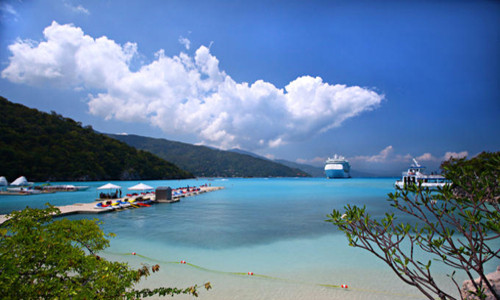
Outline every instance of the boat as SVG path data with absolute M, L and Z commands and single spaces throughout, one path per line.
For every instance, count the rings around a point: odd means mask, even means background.
M 111 201 L 104 201 L 102 202 L 98 202 L 94 207 L 98 209 L 104 209 L 113 210 L 117 207 L 112 206 Z
M 8 193 L 25 195 L 29 195 L 38 194 L 42 193 L 42 191 L 37 189 L 35 189 L 31 186 L 22 186 L 18 187 L 8 187 L 7 190 Z
M 451 181 L 450 181 L 443 176 L 438 174 L 434 174 L 428 175 L 424 173 L 425 167 L 420 165 L 413 157 L 413 164 L 409 167 L 407 171 L 402 173 L 402 177 L 401 180 L 397 180 L 394 186 L 401 189 L 405 189 L 409 184 L 414 184 L 421 185 L 422 188 L 427 188 L 433 190 L 440 188 L 442 188 L 447 185 L 451 185 Z
M 342 156 L 335 154 L 333 158 L 329 158 L 326 160 L 324 169 L 325 171 L 326 177 L 330 179 L 335 178 L 350 178 L 350 165 L 348 161 Z
M 43 186 L 43 188 L 44 191 L 62 192 L 66 192 L 81 191 L 86 190 L 90 187 L 88 186 L 84 186 L 66 185 L 47 185 Z

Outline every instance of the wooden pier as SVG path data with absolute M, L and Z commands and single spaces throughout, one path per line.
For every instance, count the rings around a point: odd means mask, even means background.
M 125 209 L 133 209 L 136 207 L 132 206 L 116 209 L 110 209 L 96 208 L 95 205 L 99 202 L 95 201 L 90 203 L 77 203 L 69 205 L 61 206 L 56 207 L 62 212 L 57 216 L 61 216 L 75 214 L 96 214 L 122 211 Z M 189 192 L 185 194 L 178 196 L 172 197 L 172 200 L 156 200 L 154 194 L 143 196 L 143 200 L 152 200 L 151 204 L 160 203 L 171 203 L 180 201 L 181 198 L 186 197 L 195 196 L 204 193 L 223 189 L 225 187 L 218 187 L 204 186 L 206 187 L 201 187 L 199 191 Z M 0 224 L 2 224 L 8 220 L 7 215 L 0 215 Z M 103 202 L 111 200 L 113 201 L 126 199 L 127 197 L 123 198 L 117 199 L 108 199 L 101 201 Z

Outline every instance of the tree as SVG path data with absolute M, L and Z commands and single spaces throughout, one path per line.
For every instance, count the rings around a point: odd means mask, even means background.
M 492 287 L 485 274 L 484 264 L 494 258 L 500 258 L 497 240 L 500 236 L 499 180 L 500 170 L 500 153 L 483 153 L 472 159 L 451 159 L 441 164 L 444 176 L 453 184 L 433 192 L 414 184 L 390 194 L 388 201 L 401 213 L 412 218 L 414 222 L 398 222 L 396 213 L 387 213 L 379 222 L 367 213 L 366 208 L 347 205 L 344 213 L 334 210 L 327 220 L 335 225 L 346 234 L 350 246 L 357 247 L 367 250 L 386 263 L 404 282 L 417 288 L 431 300 L 437 296 L 441 299 L 456 299 L 448 292 L 442 289 L 434 279 L 431 272 L 431 260 L 421 261 L 416 250 L 421 249 L 455 270 L 449 276 L 460 293 L 460 287 L 454 277 L 456 271 L 464 272 L 474 285 L 474 290 L 468 291 L 466 297 L 474 295 L 484 300 L 487 293 L 499 300 L 499 294 Z M 478 275 L 481 280 L 478 284 L 474 280 Z
M 59 209 L 49 205 L 47 209 L 35 209 L 27 208 L 22 211 L 10 213 L 8 220 L 0 230 L 0 299 L 43 299 L 54 298 L 67 299 L 71 298 L 82 299 L 115 299 L 126 298 L 131 299 L 155 295 L 191 294 L 197 297 L 197 285 L 183 289 L 173 288 L 165 288 L 134 290 L 132 286 L 142 278 L 150 274 L 149 268 L 145 266 L 138 270 L 130 269 L 127 263 L 107 261 L 97 253 L 110 245 L 107 238 L 115 235 L 105 233 L 100 229 L 98 220 L 72 220 L 64 219 L 52 220 L 52 216 L 59 213 Z M 159 271 L 159 265 L 151 266 L 151 272 Z M 210 289 L 210 282 L 204 285 Z

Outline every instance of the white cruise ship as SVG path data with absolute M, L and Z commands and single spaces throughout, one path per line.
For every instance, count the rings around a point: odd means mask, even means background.
M 324 167 L 325 173 L 327 178 L 331 179 L 332 178 L 350 178 L 350 165 L 348 161 L 342 156 L 335 154 L 333 158 L 328 158 L 328 159 L 325 163 L 325 169 Z

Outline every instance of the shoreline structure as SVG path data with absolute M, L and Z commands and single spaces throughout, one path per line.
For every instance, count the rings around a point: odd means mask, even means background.
M 57 206 L 61 213 L 57 215 L 57 217 L 75 214 L 94 214 L 107 213 L 117 211 L 121 211 L 127 209 L 135 209 L 131 206 L 111 210 L 109 209 L 96 208 L 95 206 L 98 201 L 94 201 L 89 203 L 78 203 L 62 206 Z M 179 202 L 180 198 L 193 196 L 208 192 L 224 189 L 224 187 L 218 187 L 207 186 L 199 188 L 201 189 L 198 191 L 191 192 L 177 196 L 172 196 L 172 200 L 156 200 L 155 194 L 150 194 L 143 196 L 143 199 L 152 201 L 151 204 L 164 203 L 170 203 Z M 0 215 L 0 225 L 8 220 L 7 215 Z M 129 197 L 123 197 L 116 199 L 111 200 L 122 200 Z M 105 202 L 111 199 L 104 199 L 100 202 Z

